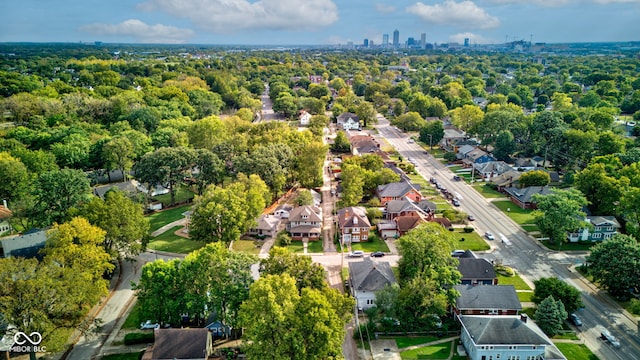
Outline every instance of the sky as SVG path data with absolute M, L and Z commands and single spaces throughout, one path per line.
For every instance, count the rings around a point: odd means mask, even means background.
M 373 0 L 98 0 L 0 0 L 0 42 L 88 42 L 101 41 L 107 43 L 168 43 L 268 45 L 307 45 L 362 44 L 365 38 L 377 44 L 382 44 L 383 34 L 388 34 L 391 43 L 394 30 L 399 30 L 401 44 L 411 37 L 418 39 L 424 32 L 428 43 L 462 42 L 468 37 L 471 44 L 497 44 L 517 40 L 552 43 L 581 42 L 640 41 L 640 0 L 439 0 L 433 1 Z

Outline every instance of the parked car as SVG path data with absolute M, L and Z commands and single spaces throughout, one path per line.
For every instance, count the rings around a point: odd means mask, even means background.
M 452 257 L 458 257 L 462 256 L 465 252 L 465 250 L 454 250 L 451 254 Z
M 495 238 L 493 234 L 489 231 L 486 231 L 485 233 L 485 237 L 489 240 L 494 240 Z
M 467 219 L 470 221 L 474 221 L 476 220 L 474 216 L 472 215 L 468 215 Z
M 372 257 L 384 257 L 385 255 L 385 253 L 381 251 L 377 251 L 372 253 L 369 255 Z
M 453 199 L 452 202 L 453 205 L 457 207 L 460 206 L 460 201 L 459 203 L 458 199 Z
M 160 328 L 160 325 L 157 323 L 152 323 L 151 320 L 148 320 L 140 324 L 140 329 L 144 330 L 147 329 L 156 329 Z
M 429 181 L 431 182 L 429 183 L 435 184 L 437 183 L 437 179 L 435 177 L 431 177 Z
M 364 252 L 360 250 L 355 250 L 350 253 L 349 252 L 349 257 L 362 257 L 364 256 Z
M 581 320 L 576 313 L 571 313 L 569 317 L 572 323 L 576 326 L 582 326 L 582 324 L 583 324 Z

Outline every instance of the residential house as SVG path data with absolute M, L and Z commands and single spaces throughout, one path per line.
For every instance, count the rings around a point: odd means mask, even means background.
M 564 356 L 534 322 L 529 320 L 526 315 L 516 316 L 506 315 L 462 315 L 458 317 L 462 327 L 460 340 L 470 360 L 478 360 L 501 359 L 505 360 L 514 359 L 567 360 Z
M 7 232 L 10 232 L 12 228 L 9 222 L 10 217 L 11 218 L 12 214 L 11 210 L 9 210 L 6 204 L 6 201 L 4 201 L 4 205 L 0 205 L 0 235 Z
M 419 216 L 407 215 L 409 216 L 396 216 L 393 220 L 396 225 L 398 236 L 402 236 L 422 223 L 426 221 L 423 217 Z
M 387 220 L 392 220 L 399 216 L 412 216 L 423 217 L 428 220 L 435 214 L 435 204 L 426 200 L 422 200 L 417 203 L 406 197 L 401 199 L 388 201 L 385 205 L 384 215 Z
M 300 113 L 299 117 L 300 125 L 305 126 L 309 125 L 312 115 L 309 113 L 303 110 Z
M 461 283 L 465 285 L 497 285 L 498 283 L 497 275 L 491 263 L 488 260 L 480 258 L 459 258 L 458 271 L 462 274 Z
M 591 242 L 607 240 L 616 234 L 621 227 L 620 224 L 614 216 L 586 216 L 585 221 L 591 224 L 592 228 L 588 227 L 581 229 L 577 232 L 568 234 L 568 238 L 569 242 L 588 241 L 593 241 Z
M 483 286 L 463 285 L 456 285 L 455 289 L 461 294 L 456 300 L 453 310 L 457 315 L 517 315 L 522 310 L 522 306 L 519 300 L 514 285 L 508 285 Z
M 463 159 L 463 164 L 470 167 L 474 164 L 479 164 L 497 160 L 493 157 L 480 148 L 476 147 L 476 148 L 466 153 Z
M 468 153 L 474 150 L 476 147 L 475 145 L 467 144 L 466 144 L 457 148 L 456 157 L 460 160 L 465 159 Z
M 492 177 L 489 181 L 497 186 L 497 190 L 502 191 L 508 187 L 513 187 L 514 183 L 518 181 L 522 174 L 520 171 L 514 170 L 509 170 L 503 173 Z
M 337 125 L 339 129 L 348 130 L 360 130 L 361 128 L 359 118 L 356 114 L 347 112 L 340 114 L 337 118 Z
M 131 180 L 132 184 L 140 191 L 146 194 L 151 197 L 159 195 L 167 194 L 169 193 L 169 189 L 165 188 L 159 184 L 154 187 L 150 192 L 146 185 L 139 182 L 135 180 Z
M 416 184 L 415 185 L 407 181 L 401 181 L 399 182 L 391 183 L 383 185 L 379 185 L 377 188 L 377 195 L 381 201 L 381 205 L 384 206 L 389 201 L 402 199 L 407 198 L 415 202 L 419 202 L 422 198 L 422 194 L 420 192 L 420 185 Z
M 366 211 L 364 207 L 349 207 L 338 210 L 337 220 L 342 242 L 345 244 L 350 243 L 368 241 L 369 232 L 371 228 L 371 224 L 366 214 Z
M 389 262 L 379 261 L 375 261 L 370 258 L 366 258 L 361 261 L 349 262 L 349 278 L 352 294 L 355 297 L 358 309 L 367 309 L 375 306 L 375 292 L 381 290 L 386 286 L 396 283 L 396 279 Z
M 486 180 L 491 180 L 493 177 L 513 170 L 511 166 L 507 164 L 503 161 L 487 161 L 489 162 L 474 163 L 472 165 L 474 169 L 474 177 L 478 178 L 478 177 L 482 178 Z
M 288 204 L 284 204 L 282 205 L 277 207 L 275 211 L 274 210 L 274 215 L 282 219 L 288 219 L 290 215 L 291 210 L 293 210 L 293 206 L 292 206 Z
M 368 135 L 350 135 L 349 138 L 353 155 L 359 155 L 372 153 L 376 153 L 380 152 L 380 145 L 372 136 Z
M 313 200 L 313 204 L 316 206 L 318 206 L 321 204 L 322 200 L 322 194 L 317 191 L 316 191 L 313 189 L 309 189 L 309 191 L 311 195 Z
M 24 233 L 25 234 L 6 237 L 0 239 L 0 258 L 18 257 L 29 258 L 39 257 L 39 251 L 45 247 L 47 236 L 47 230 L 35 230 Z
M 221 321 L 217 320 L 211 322 L 204 327 L 209 330 L 213 339 L 229 338 L 231 335 L 231 327 L 222 323 Z
M 449 126 L 445 126 L 443 138 L 440 142 L 441 146 L 448 151 L 453 152 L 458 152 L 458 146 L 456 145 L 458 141 L 463 140 L 467 137 L 465 132 L 459 130 Z
M 158 360 L 207 360 L 213 352 L 212 338 L 209 330 L 205 328 L 183 328 L 179 329 L 154 329 L 155 340 L 153 346 L 144 354 L 143 359 Z M 150 353 L 150 357 L 146 356 Z
M 268 215 L 260 215 L 256 220 L 256 224 L 248 230 L 247 235 L 253 236 L 268 237 L 274 238 L 277 233 L 279 226 L 281 222 L 281 218 L 275 215 Z
M 381 237 L 385 239 L 390 238 L 397 238 L 399 235 L 397 229 L 397 224 L 393 221 L 382 220 L 376 225 L 377 229 L 380 234 Z
M 451 229 L 452 228 L 452 224 L 450 220 L 448 218 L 440 217 L 434 217 L 429 220 L 429 221 L 438 223 L 442 226 L 447 229 Z
M 529 187 L 522 188 L 512 187 L 504 188 L 504 192 L 509 195 L 511 201 L 518 206 L 523 209 L 535 209 L 536 207 L 535 203 L 533 200 L 533 195 L 537 194 L 546 195 L 552 192 L 548 186 L 533 186 Z
M 139 192 L 137 187 L 137 183 L 133 180 L 129 180 L 131 181 L 127 181 L 110 184 L 99 186 L 93 187 L 93 194 L 103 199 L 104 199 L 106 193 L 110 190 L 114 188 L 118 189 L 124 193 L 128 196 L 132 196 Z
M 290 213 L 289 222 L 286 229 L 290 232 L 292 240 L 308 240 L 312 241 L 317 240 L 320 238 L 322 226 L 322 212 L 320 208 L 313 206 L 306 205 L 294 208 Z
M 536 170 L 535 169 L 539 166 L 538 161 L 535 160 L 531 158 L 516 158 L 514 162 L 514 168 L 520 171 Z

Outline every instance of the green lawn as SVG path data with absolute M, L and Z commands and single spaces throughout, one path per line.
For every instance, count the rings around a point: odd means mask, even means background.
M 549 241 L 542 241 L 541 243 L 546 247 L 553 250 L 572 251 L 589 250 L 599 242 L 588 242 L 568 243 L 564 242 L 560 245 L 553 243 Z
M 265 243 L 263 241 L 245 240 L 234 240 L 231 248 L 235 251 L 241 252 L 249 254 L 258 255 L 260 251 L 260 247 Z
M 533 295 L 534 295 L 533 291 L 521 291 L 516 293 L 518 298 L 520 302 L 532 302 Z
M 190 209 L 191 205 L 182 206 L 154 213 L 148 216 L 150 224 L 150 232 L 156 231 L 161 227 L 174 221 L 184 218 L 182 214 Z
M 140 317 L 140 307 L 138 302 L 136 302 L 133 306 L 126 319 L 122 326 L 122 329 L 138 329 L 140 325 L 143 321 Z
M 203 242 L 194 241 L 174 234 L 174 232 L 182 228 L 181 226 L 176 226 L 154 238 L 150 241 L 147 247 L 148 249 L 162 251 L 177 253 L 187 254 L 204 246 Z
M 534 224 L 534 218 L 532 214 L 533 210 L 527 209 L 523 209 L 517 206 L 511 201 L 506 200 L 504 201 L 499 201 L 491 202 L 506 214 L 513 220 L 520 225 L 527 224 Z
M 584 344 L 562 343 L 554 343 L 557 347 L 565 356 L 569 360 L 598 360 L 598 357 L 593 354 Z
M 522 229 L 527 232 L 531 233 L 532 232 L 539 232 L 539 229 L 537 225 L 533 224 L 528 224 L 530 225 L 521 225 Z
M 490 249 L 490 247 L 482 237 L 476 232 L 466 233 L 461 229 L 457 229 L 453 232 L 454 240 L 454 248 L 457 249 L 464 250 L 481 251 Z M 460 240 L 464 237 L 464 241 Z
M 321 239 L 316 241 L 308 241 L 307 253 L 323 253 L 323 242 Z M 295 253 L 303 253 L 304 249 L 302 241 L 292 241 L 290 245 L 286 246 L 289 250 Z
M 395 340 L 398 347 L 400 349 L 411 346 L 427 343 L 438 340 L 440 339 L 436 337 L 422 336 L 416 336 L 414 337 L 410 336 L 405 337 L 396 337 Z
M 499 198 L 507 196 L 493 189 L 489 186 L 487 184 L 481 183 L 477 183 L 473 185 L 473 186 L 476 191 L 486 198 Z
M 101 358 L 104 360 L 136 360 L 141 359 L 144 353 L 144 351 L 141 352 L 131 353 L 116 354 L 106 355 Z
M 403 360 L 406 359 L 448 359 L 449 355 L 451 351 L 451 341 L 446 343 L 438 344 L 406 351 L 401 352 L 400 355 Z
M 503 275 L 499 273 L 497 273 L 498 280 L 498 284 L 505 285 L 514 285 L 515 289 L 518 290 L 532 290 L 530 286 L 517 274 L 515 276 L 511 276 L 511 277 Z
M 553 336 L 552 339 L 560 339 L 575 340 L 579 340 L 579 338 L 575 332 L 573 331 L 567 331 L 563 333 Z
M 177 189 L 175 196 L 175 202 L 177 203 L 189 200 L 194 198 L 194 192 L 183 186 L 182 186 Z M 169 193 L 152 197 L 154 200 L 162 202 L 163 206 L 171 206 L 171 197 Z
M 354 243 L 353 242 L 351 246 L 352 250 L 361 250 L 365 252 L 374 252 L 376 251 L 389 252 L 389 249 L 385 241 L 378 236 L 370 232 L 369 238 L 370 240 L 366 242 Z

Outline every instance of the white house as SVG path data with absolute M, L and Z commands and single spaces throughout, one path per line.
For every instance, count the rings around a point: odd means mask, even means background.
M 282 219 L 288 219 L 290 215 L 290 213 L 293 208 L 293 206 L 287 204 L 283 204 L 285 205 L 280 206 L 274 211 L 274 215 Z
M 299 117 L 300 125 L 304 126 L 309 125 L 312 115 L 307 112 L 303 110 L 303 112 L 302 110 Z
M 366 258 L 362 261 L 356 262 L 349 262 L 349 276 L 352 294 L 356 299 L 358 309 L 367 309 L 375 306 L 375 293 L 388 285 L 396 283 L 396 279 L 390 266 L 389 262 L 379 261 L 381 262 L 374 261 L 370 258 Z
M 528 319 L 526 315 L 463 315 L 458 317 L 462 327 L 460 340 L 470 360 L 505 359 L 503 360 L 514 359 L 567 360 L 564 356 L 534 322 Z
M 347 112 L 340 114 L 337 118 L 337 122 L 338 128 L 342 128 L 344 130 L 358 130 L 361 128 L 359 118 L 356 114 Z

